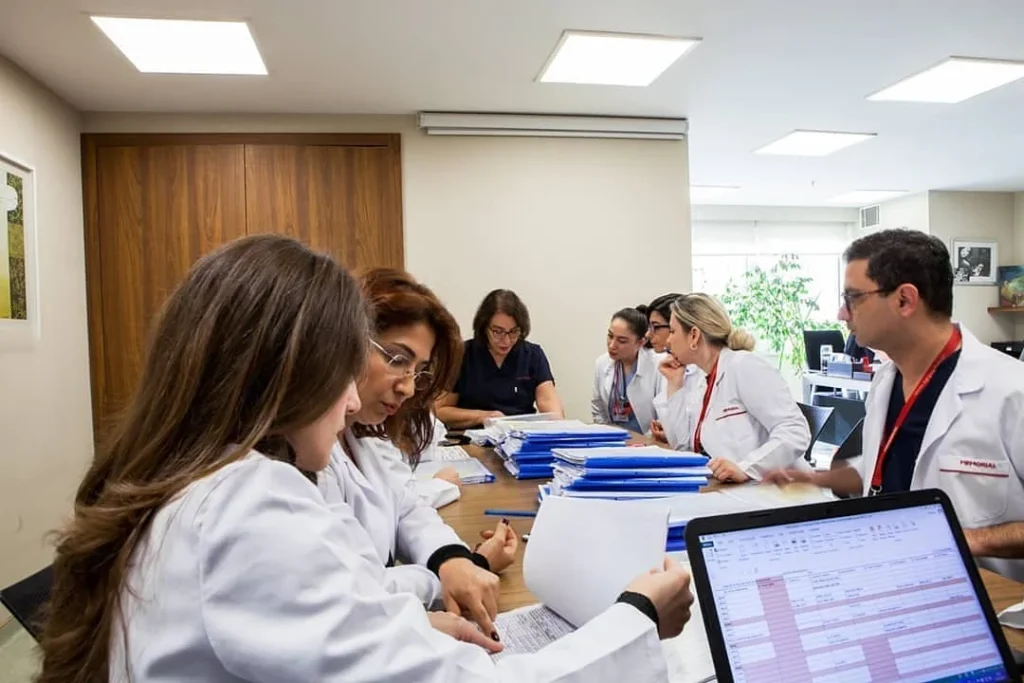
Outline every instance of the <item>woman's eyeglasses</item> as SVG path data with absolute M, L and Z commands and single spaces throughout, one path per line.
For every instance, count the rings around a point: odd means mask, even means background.
M 412 377 L 417 391 L 428 389 L 433 380 L 433 373 L 428 370 L 417 370 L 414 360 L 401 353 L 393 353 L 388 351 L 377 342 L 371 339 L 371 343 L 386 361 L 389 371 L 397 377 Z
M 521 334 L 521 330 L 518 327 L 511 330 L 507 330 L 497 327 L 489 327 L 488 332 L 495 341 L 499 341 L 504 339 L 513 340 L 518 340 Z

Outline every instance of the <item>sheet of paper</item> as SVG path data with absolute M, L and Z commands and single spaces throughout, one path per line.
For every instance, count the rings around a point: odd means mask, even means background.
M 427 457 L 421 457 L 421 462 L 446 462 L 466 460 L 472 458 L 461 446 L 436 446 L 427 450 L 423 455 Z
M 662 641 L 662 644 L 671 683 L 701 683 L 713 679 L 715 673 L 699 602 L 695 600 L 691 612 L 691 617 L 680 636 L 669 640 Z
M 533 605 L 499 614 L 496 619 L 495 624 L 505 650 L 491 656 L 494 660 L 508 655 L 533 653 L 575 630 L 573 626 L 544 605 Z
M 697 495 L 687 494 L 669 498 L 662 501 L 670 506 L 670 523 L 686 522 L 697 517 L 704 517 L 822 502 L 834 499 L 829 491 L 810 485 L 790 485 L 785 487 L 763 484 L 749 485 L 728 487 Z
M 1024 602 L 1009 606 L 998 614 L 998 620 L 1001 625 L 1016 629 L 1024 629 Z
M 438 471 L 450 467 L 457 471 L 465 483 L 489 480 L 493 480 L 493 474 L 481 463 L 475 459 L 470 458 L 465 460 L 435 461 L 420 463 L 414 472 L 415 478 L 420 481 L 427 481 L 434 477 Z
M 527 587 L 545 604 L 572 624 L 580 626 L 609 607 L 633 578 L 663 564 L 669 509 L 659 502 L 636 502 L 628 504 L 604 500 L 550 497 L 541 507 L 532 529 L 524 560 L 524 579 Z

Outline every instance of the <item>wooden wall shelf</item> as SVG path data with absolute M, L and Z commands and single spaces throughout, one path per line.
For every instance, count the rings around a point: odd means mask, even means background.
M 1004 307 L 990 307 L 987 309 L 989 313 L 997 313 L 1024 314 L 1024 307 Z

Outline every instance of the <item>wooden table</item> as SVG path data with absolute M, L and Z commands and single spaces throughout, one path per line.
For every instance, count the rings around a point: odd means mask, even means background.
M 538 487 L 544 480 L 517 481 L 507 473 L 500 458 L 491 450 L 473 446 L 465 446 L 468 452 L 482 461 L 495 476 L 496 482 L 489 484 L 463 486 L 461 500 L 440 510 L 441 515 L 463 539 L 472 545 L 478 541 L 480 532 L 494 527 L 500 519 L 483 516 L 483 511 L 489 508 L 527 510 L 536 510 Z M 526 544 L 520 544 L 517 561 L 501 575 L 502 590 L 499 602 L 499 612 L 539 602 L 525 586 L 522 571 L 522 560 Z M 998 611 L 1024 599 L 1024 585 L 983 569 L 981 574 L 994 608 Z M 1008 642 L 1015 649 L 1024 651 L 1024 632 L 1004 628 Z M 533 519 L 513 518 L 509 520 L 517 533 L 527 532 L 532 528 Z

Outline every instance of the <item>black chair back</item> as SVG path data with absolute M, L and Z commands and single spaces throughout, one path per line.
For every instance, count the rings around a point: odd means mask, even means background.
M 831 417 L 834 409 L 830 407 L 815 406 L 797 403 L 808 424 L 811 436 L 811 440 L 808 448 L 804 456 L 808 462 L 812 462 L 812 452 L 816 442 L 828 421 Z
M 0 602 L 32 637 L 39 641 L 41 633 L 41 625 L 42 609 L 49 600 L 53 583 L 53 571 L 51 565 L 15 584 L 0 590 Z
M 862 443 L 863 417 L 853 427 L 835 453 L 833 457 L 833 463 L 844 461 L 862 454 Z

